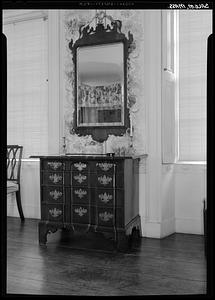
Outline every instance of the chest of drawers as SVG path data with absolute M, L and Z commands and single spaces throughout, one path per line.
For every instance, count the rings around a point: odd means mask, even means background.
M 100 232 L 112 234 L 116 245 L 117 249 L 122 250 L 127 248 L 128 241 L 129 237 L 134 229 L 140 230 L 140 225 L 138 188 L 138 159 L 133 159 L 129 157 L 87 156 L 40 156 L 40 165 L 41 219 L 39 222 L 39 244 L 46 244 L 47 240 L 47 234 L 63 228 L 74 230 L 80 230 Z

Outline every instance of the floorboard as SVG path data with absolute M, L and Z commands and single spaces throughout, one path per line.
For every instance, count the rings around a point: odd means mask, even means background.
M 7 294 L 55 295 L 114 296 L 145 295 L 173 295 L 206 294 L 206 262 L 204 252 L 204 239 L 202 235 L 174 234 L 163 239 L 141 238 L 139 242 L 135 242 L 132 249 L 125 253 L 117 252 L 114 248 L 112 241 L 105 238 L 101 234 L 85 233 L 73 233 L 59 230 L 55 233 L 48 235 L 47 247 L 39 246 L 38 241 L 38 220 L 27 219 L 23 225 L 18 218 L 8 217 L 7 222 Z

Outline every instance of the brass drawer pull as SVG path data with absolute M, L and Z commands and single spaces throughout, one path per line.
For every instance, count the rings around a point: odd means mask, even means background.
M 49 193 L 51 197 L 55 200 L 56 200 L 62 196 L 62 192 L 55 190 L 54 191 L 50 191 Z
M 61 162 L 49 162 L 46 164 L 52 168 L 50 169 L 56 170 L 63 165 L 62 164 Z
M 49 209 L 49 214 L 50 212 L 51 216 L 55 218 L 60 216 L 61 214 L 62 216 L 62 210 L 60 210 L 55 208 L 50 210 Z
M 107 213 L 106 211 L 103 213 L 99 213 L 99 217 L 102 221 L 107 222 L 111 219 L 113 218 L 113 214 L 109 213 Z
M 49 179 L 55 183 L 57 183 L 62 180 L 62 176 L 61 175 L 53 174 L 55 175 L 51 175 L 50 174 Z
M 99 197 L 102 202 L 107 203 L 111 200 L 112 200 L 113 196 L 111 194 L 107 194 L 106 192 L 103 194 L 99 194 Z
M 109 184 L 112 180 L 112 177 L 109 177 L 105 175 L 98 177 L 98 181 L 102 184 L 105 185 Z
M 111 163 L 98 163 L 95 165 L 100 167 L 100 169 L 102 169 L 103 171 L 107 171 L 113 167 L 113 164 Z
M 74 192 L 77 196 L 78 194 L 78 196 L 80 199 L 84 197 L 87 193 L 87 191 L 86 190 L 78 189 L 80 190 L 75 190 Z
M 82 175 L 80 174 L 75 176 L 74 175 L 74 179 L 80 183 L 81 183 L 86 180 L 87 176 L 86 175 Z
M 87 213 L 87 209 L 80 207 L 78 208 L 77 208 L 74 210 L 75 212 L 76 213 L 81 217 Z
M 79 162 L 80 163 L 74 163 L 74 167 L 78 169 L 78 171 L 81 171 L 87 167 L 87 164 Z

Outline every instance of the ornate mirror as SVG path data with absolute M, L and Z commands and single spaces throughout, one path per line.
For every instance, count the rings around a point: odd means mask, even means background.
M 87 135 L 91 134 L 94 140 L 101 142 L 107 139 L 109 134 L 119 135 L 123 135 L 129 126 L 129 114 L 127 106 L 127 63 L 129 48 L 134 38 L 129 31 L 128 38 L 121 32 L 121 21 L 113 19 L 102 12 L 95 15 L 96 23 L 95 30 L 90 24 L 82 25 L 79 30 L 79 38 L 74 44 L 72 39 L 69 46 L 73 54 L 73 60 L 75 68 L 75 102 L 74 123 L 73 125 L 75 133 L 82 135 Z

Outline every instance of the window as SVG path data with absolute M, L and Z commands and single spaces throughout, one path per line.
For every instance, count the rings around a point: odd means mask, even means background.
M 3 26 L 3 31 L 7 38 L 7 115 L 7 144 L 16 144 L 23 145 L 23 157 L 27 158 L 31 155 L 42 155 L 48 153 L 48 84 L 47 80 L 48 76 L 48 41 L 47 32 L 48 28 L 46 19 L 40 18 L 39 19 L 29 20 L 7 24 Z
M 207 77 L 207 39 L 212 31 L 212 11 L 208 11 L 204 10 L 200 11 L 197 10 L 193 11 L 179 10 L 178 27 L 178 56 L 178 130 L 178 147 L 179 161 L 206 161 L 206 107 L 207 101 L 206 97 Z

